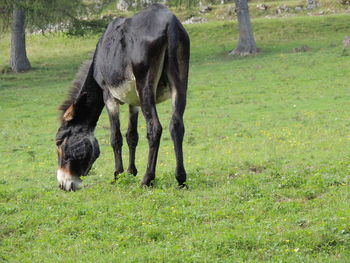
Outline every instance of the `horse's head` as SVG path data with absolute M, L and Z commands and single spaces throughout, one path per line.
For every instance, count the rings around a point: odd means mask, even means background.
M 99 156 L 100 152 L 98 142 L 93 133 L 93 129 L 88 126 L 81 115 L 84 113 L 79 110 L 79 103 L 81 103 L 84 98 L 80 98 L 77 102 L 71 105 L 63 114 L 61 126 L 58 130 L 56 137 L 56 144 L 58 148 L 58 163 L 57 178 L 60 188 L 66 191 L 75 191 L 82 187 L 82 183 L 80 177 L 88 174 L 94 162 Z

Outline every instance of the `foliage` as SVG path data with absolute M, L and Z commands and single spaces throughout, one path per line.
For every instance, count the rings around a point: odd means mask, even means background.
M 103 8 L 111 2 L 111 0 L 90 1 L 76 0 L 52 0 L 48 1 L 44 0 L 5 0 L 0 3 L 0 11 L 2 15 L 0 19 L 3 21 L 4 25 L 8 28 L 9 22 L 11 20 L 12 10 L 15 8 L 21 8 L 25 10 L 26 18 L 27 28 L 36 30 L 39 29 L 44 30 L 51 27 L 55 27 L 57 29 L 65 27 L 68 22 L 78 20 L 78 19 L 91 14 L 100 12 Z
M 259 18 L 253 21 L 255 36 L 262 53 L 258 56 L 244 59 L 227 57 L 227 53 L 236 42 L 237 26 L 227 22 L 213 22 L 206 24 L 186 26 L 192 41 L 189 95 L 185 119 L 186 131 L 184 149 L 190 189 L 183 191 L 175 188 L 173 148 L 167 126 L 171 113 L 171 102 L 159 104 L 158 111 L 164 130 L 159 154 L 156 187 L 142 190 L 138 185 L 146 168 L 147 151 L 146 128 L 141 115 L 139 125 L 140 138 L 137 153 L 138 177 L 133 177 L 126 174 L 114 185 L 109 184 L 113 177 L 113 156 L 109 141 L 108 119 L 104 111 L 96 130 L 102 153 L 91 173 L 84 181 L 86 188 L 76 193 L 65 193 L 58 189 L 55 176 L 56 158 L 54 136 L 58 126 L 56 109 L 65 96 L 69 85 L 81 63 L 95 47 L 98 37 L 68 38 L 59 34 L 45 36 L 31 35 L 28 48 L 32 63 L 36 70 L 18 75 L 6 73 L 0 75 L 0 240 L 0 261 L 9 262 L 291 262 L 349 262 L 350 228 L 349 188 L 350 184 L 349 95 L 348 67 L 350 58 L 342 55 L 342 41 L 349 30 L 348 14 L 318 17 Z M 8 41 L 1 41 L 0 46 L 1 68 L 9 52 Z M 124 133 L 127 127 L 127 107 L 121 106 L 121 122 Z M 293 49 L 305 45 L 313 49 L 307 52 L 293 53 Z M 128 151 L 124 148 L 123 157 L 126 162 Z
M 76 19 L 69 23 L 65 30 L 65 33 L 69 36 L 83 36 L 87 34 L 102 34 L 106 29 L 108 25 L 111 21 L 113 18 L 110 16 L 104 16 L 103 18 L 99 19 L 91 19 L 87 20 L 81 19 Z

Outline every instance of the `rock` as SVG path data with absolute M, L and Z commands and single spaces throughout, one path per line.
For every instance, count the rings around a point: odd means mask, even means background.
M 118 0 L 118 2 L 116 6 L 117 10 L 123 11 L 127 11 L 132 8 L 137 9 L 142 9 L 147 7 L 153 4 L 154 1 L 152 0 L 144 0 L 134 1 L 122 0 Z M 166 4 L 167 0 L 161 0 L 157 3 Z
M 124 0 L 119 0 L 116 6 L 117 10 L 124 11 L 128 11 L 129 8 L 129 4 Z
M 235 6 L 230 6 L 225 10 L 227 14 L 227 15 L 232 16 L 236 14 L 236 10 Z
M 348 48 L 350 45 L 350 36 L 346 36 L 344 40 L 343 41 L 343 46 L 344 48 Z
M 321 11 L 317 14 L 322 15 L 326 14 L 325 13 L 325 11 Z
M 305 45 L 299 48 L 294 48 L 293 51 L 295 53 L 305 52 L 312 51 L 312 48 L 308 47 L 310 46 Z
M 264 4 L 259 4 L 255 7 L 259 10 L 266 11 L 268 8 L 268 6 Z
M 302 47 L 302 51 L 305 52 L 312 51 L 312 48 L 308 47 L 310 46 L 305 45 L 303 46 Z
M 152 1 L 150 0 L 141 0 L 139 4 L 140 7 L 145 8 L 151 5 L 152 5 Z
M 283 5 L 279 6 L 276 10 L 276 14 L 281 14 L 285 12 L 289 12 L 290 10 L 290 8 L 285 5 Z
M 297 12 L 302 11 L 302 7 L 301 6 L 297 6 L 296 8 L 295 6 L 295 11 Z
M 319 4 L 317 0 L 307 0 L 307 5 L 306 9 L 309 10 L 311 10 L 316 8 L 320 5 Z
M 212 7 L 210 6 L 205 6 L 201 8 L 199 12 L 203 14 L 203 13 L 207 13 L 211 11 L 212 11 Z
M 340 4 L 345 5 L 350 5 L 350 0 L 340 0 Z
M 104 6 L 103 5 L 102 1 L 95 1 L 95 5 L 94 8 L 96 9 L 100 9 Z
M 191 24 L 200 23 L 204 23 L 208 22 L 208 19 L 207 18 L 199 17 L 192 17 L 188 19 L 183 22 L 183 24 Z

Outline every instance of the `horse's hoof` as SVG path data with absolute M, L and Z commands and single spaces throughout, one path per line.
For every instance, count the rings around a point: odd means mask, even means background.
M 183 183 L 178 185 L 178 189 L 184 190 L 188 190 L 189 188 L 189 186 L 187 184 Z
M 118 176 L 123 172 L 116 172 L 118 171 L 114 172 L 114 179 L 111 183 L 112 185 L 116 184 L 117 180 L 121 177 Z
M 148 183 L 141 183 L 141 188 L 150 188 L 154 187 L 154 182 L 152 181 Z
M 115 185 L 117 181 L 115 178 L 110 184 L 113 185 Z
M 143 178 L 141 185 L 142 187 L 145 186 L 150 187 L 154 185 L 154 183 L 155 175 L 151 173 L 150 174 L 148 173 L 147 172 Z
M 184 185 L 186 181 L 187 177 L 187 174 L 183 167 L 182 169 L 177 169 L 175 173 L 175 176 L 179 186 Z
M 133 175 L 136 176 L 138 172 L 139 171 L 135 168 L 137 167 L 129 167 L 127 171 L 128 173 Z
M 141 187 L 145 188 L 149 187 L 153 187 L 154 185 L 154 180 L 153 179 L 151 180 L 145 180 L 141 183 Z
M 122 170 L 120 171 L 115 171 L 114 174 L 114 179 L 115 181 L 119 179 L 119 175 L 123 173 L 125 171 Z

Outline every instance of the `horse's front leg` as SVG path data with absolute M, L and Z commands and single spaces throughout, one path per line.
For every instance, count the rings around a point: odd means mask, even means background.
M 118 175 L 124 172 L 122 160 L 122 147 L 123 141 L 122 136 L 120 131 L 119 110 L 119 104 L 109 93 L 105 93 L 104 95 L 104 99 L 109 118 L 110 124 L 111 133 L 110 142 L 114 152 L 115 164 L 115 168 L 114 177 L 115 181 L 117 179 Z
M 138 171 L 137 170 L 135 164 L 135 155 L 139 137 L 138 135 L 137 126 L 138 120 L 138 116 L 139 108 L 135 106 L 129 105 L 129 122 L 128 129 L 126 135 L 126 137 L 129 149 L 129 166 L 127 171 L 131 174 L 135 175 L 136 176 Z

